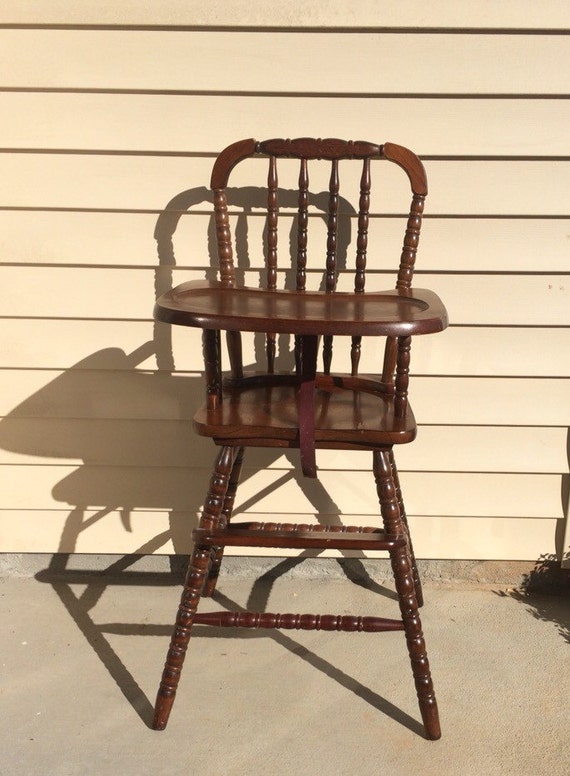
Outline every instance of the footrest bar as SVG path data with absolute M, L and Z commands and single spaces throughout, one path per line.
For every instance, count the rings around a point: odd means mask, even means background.
M 326 527 L 300 524 L 290 529 L 289 524 L 272 524 L 246 523 L 244 524 L 232 524 L 228 528 L 205 530 L 207 529 L 195 529 L 192 533 L 195 544 L 205 546 L 240 546 L 253 547 L 337 549 L 389 550 L 406 543 L 405 537 L 387 537 L 383 531 L 378 529 L 364 529 L 356 527 Z
M 221 627 L 263 628 L 357 632 L 371 632 L 400 631 L 404 630 L 403 621 L 371 616 L 294 614 L 288 613 L 283 614 L 273 613 L 245 612 L 209 612 L 195 615 L 193 622 L 197 624 Z

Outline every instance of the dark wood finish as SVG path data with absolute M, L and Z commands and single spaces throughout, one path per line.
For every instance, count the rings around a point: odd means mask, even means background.
M 229 480 L 228 485 L 224 499 L 219 522 L 219 526 L 223 528 L 227 528 L 231 519 L 245 451 L 244 446 L 237 449 Z M 220 570 L 223 558 L 224 548 L 224 544 L 211 544 L 211 561 L 208 576 L 204 585 L 203 594 L 206 597 L 211 597 L 215 591 Z
M 415 194 L 412 200 L 412 204 L 405 234 L 399 269 L 397 284 L 397 289 L 409 289 L 411 286 L 420 233 L 423 211 L 426 198 L 422 195 Z
M 428 738 L 435 740 L 441 737 L 438 712 L 423 635 L 413 577 L 409 547 L 407 542 L 396 546 L 389 551 L 406 638 L 421 713 Z M 374 472 L 383 520 L 387 535 L 397 537 L 405 536 L 406 532 L 401 518 L 396 489 L 389 453 L 385 451 L 375 451 L 373 455 L 374 459 Z
M 418 606 L 422 607 L 424 602 L 422 585 L 416 561 L 404 504 L 402 494 L 399 477 L 394 455 L 391 449 L 389 455 L 394 483 L 395 493 L 398 504 L 401 520 L 407 539 L 413 578 Z
M 278 186 L 277 163 L 276 157 L 272 156 L 270 160 L 268 179 L 267 233 L 267 287 L 269 291 L 275 291 L 277 286 L 277 265 L 278 225 Z M 275 332 L 266 332 L 266 352 L 268 373 L 273 374 L 276 352 L 276 339 Z
M 164 322 L 203 328 L 235 329 L 262 332 L 268 327 L 279 333 L 314 335 L 326 334 L 366 336 L 401 336 L 433 333 L 443 330 L 447 324 L 447 318 L 442 304 L 434 293 L 425 289 L 389 290 L 380 292 L 356 293 L 340 292 L 330 293 L 306 291 L 302 293 L 283 290 L 268 291 L 244 287 L 229 290 L 218 281 L 189 281 L 164 294 L 156 305 L 155 317 Z
M 401 418 L 405 417 L 408 405 L 409 368 L 410 362 L 411 337 L 407 336 L 398 338 L 397 360 L 395 390 L 395 414 L 396 418 Z
M 339 191 L 340 185 L 338 159 L 333 159 L 331 166 L 331 172 L 329 184 L 328 234 L 327 239 L 326 272 L 325 286 L 327 294 L 335 291 L 337 280 L 337 248 L 338 226 Z M 333 349 L 333 335 L 325 334 L 323 338 L 323 369 L 325 374 L 330 374 Z
M 415 438 L 416 430 L 414 415 L 409 407 L 401 418 L 396 417 L 393 395 L 383 391 L 383 386 L 376 384 L 376 391 L 371 386 L 375 384 L 364 377 L 359 385 L 358 379 L 336 375 L 328 381 L 320 375 L 316 382 L 317 388 L 312 397 L 314 404 L 314 437 L 316 449 L 331 445 L 342 448 L 349 444 L 356 445 L 363 449 L 372 449 L 379 446 L 408 443 Z M 254 377 L 248 387 L 227 390 L 223 401 L 214 412 L 203 407 L 194 415 L 194 427 L 200 435 L 215 438 L 219 443 L 236 444 L 258 444 L 264 439 L 262 446 L 300 447 L 300 439 L 297 386 L 288 382 L 256 385 Z
M 216 230 L 220 265 L 220 272 L 221 284 L 226 288 L 233 287 L 235 283 L 235 271 L 233 261 L 233 252 L 227 205 L 227 198 L 224 190 L 216 190 L 214 193 L 214 199 Z
M 299 196 L 298 219 L 297 269 L 296 287 L 297 291 L 304 291 L 306 287 L 306 271 L 307 255 L 308 233 L 308 188 L 309 184 L 308 171 L 308 164 L 306 159 L 302 159 L 299 177 Z
M 406 148 L 396 144 L 387 142 L 382 145 L 382 153 L 385 158 L 395 163 L 402 168 L 407 175 L 412 189 L 415 195 L 421 195 L 425 197 L 428 192 L 427 179 L 424 167 L 420 160 L 413 152 Z
M 205 368 L 207 407 L 209 411 L 214 411 L 220 406 L 222 399 L 222 384 L 221 369 L 220 346 L 220 330 L 204 329 L 203 334 L 203 349 Z
M 257 143 L 255 149 L 262 153 L 274 155 L 278 157 L 291 157 L 301 159 L 324 159 L 328 160 L 351 159 L 363 159 L 367 157 L 381 158 L 382 152 L 382 146 L 364 141 L 347 141 L 335 138 L 322 139 L 306 138 L 299 138 L 295 139 L 273 139 Z M 401 151 L 399 158 L 402 158 Z M 401 147 L 393 146 L 397 149 Z
M 226 187 L 229 179 L 230 173 L 239 162 L 251 156 L 255 153 L 257 144 L 254 139 L 245 139 L 232 144 L 222 151 L 218 156 L 213 166 L 210 184 L 211 189 L 215 192 Z
M 222 627 L 259 628 L 280 629 L 313 630 L 355 632 L 377 632 L 400 631 L 405 630 L 402 621 L 398 620 L 369 616 L 294 614 L 283 614 L 248 612 L 212 612 L 194 615 L 194 624 L 198 624 Z
M 206 402 L 193 417 L 197 433 L 211 437 L 220 448 L 199 526 L 193 533 L 194 546 L 156 704 L 154 728 L 164 729 L 174 699 L 193 624 L 243 628 L 275 628 L 361 632 L 404 630 L 426 736 L 434 740 L 440 737 L 439 720 L 419 614 L 423 597 L 392 446 L 413 441 L 417 428 L 409 400 L 411 337 L 438 332 L 447 326 L 446 308 L 432 291 L 411 288 L 428 185 L 422 163 L 411 151 L 395 144 L 308 138 L 276 139 L 259 142 L 251 138 L 232 144 L 218 156 L 211 175 L 220 271 L 219 280 L 186 282 L 156 300 L 155 318 L 169 323 L 203 328 Z M 200 598 L 214 593 L 225 546 L 359 551 L 382 550 L 389 552 L 402 619 L 350 615 L 278 614 L 266 612 L 197 612 Z M 371 450 L 383 527 L 231 521 L 245 446 L 300 449 L 300 465 L 305 476 L 317 476 L 316 449 Z M 236 279 L 226 190 L 233 168 L 252 155 L 267 157 L 266 273 L 262 288 L 239 287 Z M 394 289 L 370 289 L 372 282 L 367 277 L 372 179 L 386 161 L 400 166 L 408 177 L 412 192 Z M 281 269 L 293 268 L 294 291 L 278 288 L 279 185 L 278 166 L 285 162 L 298 167 L 297 227 L 291 239 L 293 257 Z M 310 236 L 311 172 L 314 162 L 330 166 L 326 219 L 326 244 L 321 246 L 323 278 L 320 291 L 307 290 L 307 276 L 318 247 Z M 340 206 L 344 164 L 361 164 L 354 261 L 339 267 Z M 254 372 L 243 371 L 241 336 L 249 332 L 265 333 L 265 363 Z M 365 338 L 368 345 L 385 342 L 381 375 L 359 375 L 360 361 Z M 295 368 L 289 373 L 276 373 L 276 334 L 294 337 Z M 351 375 L 332 372 L 333 344 L 335 350 L 350 343 Z M 340 271 L 354 271 L 353 292 L 338 292 L 337 281 Z M 222 376 L 220 332 L 225 329 L 231 375 Z M 323 372 L 318 372 L 318 347 L 322 340 Z
M 300 458 L 303 474 L 308 477 L 316 478 L 315 437 L 315 406 L 316 372 L 318 349 L 318 338 L 314 336 L 302 336 L 300 382 L 297 389 L 297 398 Z
M 328 222 L 327 247 L 326 258 L 326 291 L 330 293 L 335 290 L 337 277 L 337 266 L 336 268 L 337 254 L 338 217 L 340 180 L 339 182 L 339 169 L 338 160 L 334 159 L 331 165 L 331 172 L 329 184 L 329 199 Z
M 326 527 L 321 531 L 296 529 L 286 530 L 269 530 L 263 527 L 249 529 L 239 526 L 233 526 L 226 529 L 210 530 L 197 528 L 193 533 L 193 538 L 197 543 L 218 546 L 249 546 L 302 549 L 377 550 L 390 550 L 396 545 L 405 543 L 405 539 L 388 537 L 382 532 L 337 532 Z
M 232 375 L 234 378 L 239 379 L 243 377 L 242 343 L 241 336 L 241 332 L 232 330 L 226 332 L 229 359 Z
M 363 167 L 360 184 L 360 190 L 357 243 L 355 283 L 355 292 L 360 293 L 364 291 L 365 285 L 365 275 L 368 241 L 369 215 L 371 183 L 370 160 L 368 157 L 363 163 Z
M 191 557 L 174 629 L 156 701 L 153 728 L 162 731 L 166 726 L 175 696 L 189 641 L 194 618 L 210 569 L 212 558 L 211 545 L 202 545 L 196 544 Z M 200 525 L 211 530 L 218 528 L 233 465 L 235 450 L 230 447 L 224 447 L 219 452 L 206 499 Z
M 364 158 L 360 187 L 359 209 L 355 281 L 354 289 L 357 294 L 365 291 L 365 274 L 367 254 L 371 181 L 370 166 L 370 158 Z M 352 336 L 351 345 L 351 372 L 353 376 L 357 375 L 361 356 L 361 335 Z

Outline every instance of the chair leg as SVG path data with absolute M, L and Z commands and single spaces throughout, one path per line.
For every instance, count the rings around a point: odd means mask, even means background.
M 156 701 L 153 725 L 154 730 L 165 730 L 174 700 L 191 634 L 193 622 L 209 571 L 212 558 L 211 547 L 198 545 L 194 547 L 190 561 L 176 620 Z M 218 455 L 214 472 L 211 481 L 199 527 L 210 530 L 218 525 L 228 489 L 235 449 L 230 447 L 223 447 Z
M 421 608 L 424 604 L 423 591 L 413 547 L 411 536 L 404 505 L 402 495 L 397 468 L 393 451 L 392 449 L 389 454 L 396 492 L 396 496 L 400 512 L 400 516 L 407 536 L 413 578 L 418 606 Z
M 245 448 L 241 447 L 237 451 L 232 469 L 226 494 L 221 512 L 222 518 L 219 525 L 228 525 L 231 519 L 244 456 Z M 204 586 L 203 597 L 211 597 L 215 591 L 223 558 L 224 547 L 213 547 L 211 552 L 212 556 L 209 573 Z
M 410 556 L 408 546 L 398 546 L 390 552 L 391 562 L 406 638 L 421 714 L 427 737 L 433 740 L 439 739 L 441 734 L 438 711 L 424 640 L 415 589 Z M 383 520 L 388 535 L 401 536 L 406 532 L 401 518 L 392 465 L 388 451 L 374 451 L 374 472 Z

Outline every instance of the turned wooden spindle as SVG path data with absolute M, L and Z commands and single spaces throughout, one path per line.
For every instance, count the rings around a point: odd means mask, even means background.
M 384 385 L 393 387 L 395 376 L 397 349 L 397 339 L 394 337 L 386 337 L 382 375 L 382 382 Z
M 324 374 L 329 375 L 331 370 L 333 350 L 333 335 L 323 335 L 323 370 Z
M 226 338 L 228 354 L 232 376 L 237 379 L 243 378 L 243 362 L 242 343 L 241 332 L 232 330 L 226 332 Z
M 331 165 L 331 173 L 329 183 L 329 197 L 327 231 L 327 248 L 325 272 L 325 289 L 327 293 L 332 293 L 336 289 L 337 275 L 337 256 L 339 192 L 339 167 L 337 159 L 333 159 Z M 324 335 L 323 340 L 323 368 L 325 374 L 330 374 L 333 348 L 333 335 Z
M 399 544 L 390 550 L 390 556 L 395 582 L 418 699 L 420 710 L 428 738 L 435 740 L 441 736 L 437 706 L 422 629 L 412 571 L 409 546 Z M 375 451 L 373 455 L 375 476 L 383 521 L 387 535 L 402 536 L 406 533 L 401 519 L 389 451 Z
M 411 337 L 398 337 L 396 370 L 395 393 L 395 416 L 399 418 L 403 417 L 407 409 L 408 403 L 409 369 L 410 361 Z
M 360 183 L 360 189 L 357 242 L 355 282 L 355 291 L 359 293 L 363 292 L 365 288 L 365 276 L 368 242 L 369 218 L 371 183 L 370 159 L 365 159 L 363 163 L 363 168 Z
M 218 527 L 225 527 L 229 524 L 231 519 L 245 451 L 244 446 L 237 449 L 221 511 Z M 224 550 L 224 546 L 215 546 L 211 548 L 211 561 L 210 568 L 206 582 L 205 582 L 203 595 L 209 597 L 213 595 L 216 587 L 223 558 Z
M 355 282 L 354 286 L 356 294 L 364 292 L 368 241 L 371 177 L 370 158 L 364 158 L 360 183 L 360 189 L 358 223 L 356 263 Z M 351 343 L 351 375 L 356 376 L 358 372 L 361 354 L 361 336 L 353 336 Z
M 221 354 L 220 347 L 220 334 L 219 330 L 204 329 L 202 338 L 203 344 L 203 351 L 205 370 L 206 392 L 208 408 L 214 410 L 218 407 L 222 400 Z
M 192 554 L 186 578 L 162 678 L 157 697 L 153 727 L 158 730 L 163 730 L 166 726 L 177 688 L 191 634 L 194 617 L 209 573 L 211 561 L 211 547 L 196 545 Z M 223 447 L 220 451 L 211 481 L 200 523 L 201 527 L 209 530 L 218 527 L 233 465 L 235 450 L 230 447 Z
M 351 339 L 351 350 L 350 354 L 351 360 L 351 376 L 356 377 L 358 374 L 359 365 L 361 356 L 361 346 L 362 336 L 352 336 Z
M 300 165 L 299 180 L 298 215 L 297 251 L 296 274 L 296 287 L 297 291 L 304 291 L 306 287 L 306 275 L 307 253 L 308 231 L 308 191 L 309 183 L 307 158 L 303 158 Z M 299 335 L 295 335 L 295 361 L 297 374 L 300 374 L 302 367 L 302 339 Z
M 379 529 L 376 527 L 345 525 L 329 525 L 317 524 L 295 523 L 255 522 L 241 523 L 239 527 L 245 530 L 251 530 L 273 532 L 304 532 L 349 533 L 378 533 Z
M 404 631 L 404 626 L 401 620 L 369 616 L 340 615 L 255 612 L 210 612 L 195 615 L 194 623 L 201 625 L 255 629 L 273 629 L 350 632 L 373 632 Z
M 210 547 L 196 547 L 193 552 L 187 574 L 183 593 L 179 607 L 172 637 L 156 700 L 153 723 L 152 727 L 156 730 L 165 730 L 175 697 L 189 642 L 194 618 L 208 572 L 211 560 Z
M 328 210 L 327 233 L 326 271 L 325 282 L 325 290 L 330 293 L 336 289 L 336 271 L 338 227 L 339 189 L 340 185 L 339 180 L 339 167 L 338 160 L 334 159 L 331 164 L 331 173 L 329 183 L 329 199 Z
M 308 164 L 306 159 L 302 159 L 300 167 L 299 180 L 298 223 L 297 258 L 296 287 L 298 291 L 303 291 L 306 287 L 307 241 L 308 243 L 308 189 L 309 185 Z
M 275 156 L 270 156 L 268 179 L 268 193 L 267 216 L 266 222 L 267 226 L 267 289 L 273 292 L 277 286 L 277 256 L 278 234 L 278 186 L 277 161 Z M 269 331 L 266 335 L 266 355 L 269 374 L 273 374 L 274 370 L 276 351 L 276 334 Z
M 415 263 L 418 247 L 423 213 L 425 201 L 425 196 L 416 194 L 413 197 L 401 254 L 397 283 L 397 288 L 408 289 L 411 287 Z
M 233 255 L 232 238 L 229 221 L 226 192 L 222 189 L 218 189 L 213 191 L 214 197 L 216 234 L 217 239 L 220 273 L 221 282 L 224 286 L 231 287 L 235 286 L 235 270 L 233 260 Z
M 410 559 L 418 606 L 422 607 L 424 602 L 423 595 L 423 590 L 416 561 L 408 522 L 402 495 L 398 472 L 393 451 L 390 451 L 389 456 L 395 488 L 395 493 L 404 530 L 406 534 L 410 553 Z

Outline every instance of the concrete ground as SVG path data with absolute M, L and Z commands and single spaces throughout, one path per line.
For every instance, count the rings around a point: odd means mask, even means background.
M 1 692 L 0 773 L 4 776 L 103 776 L 119 774 L 251 775 L 336 774 L 427 776 L 555 776 L 570 773 L 570 602 L 567 596 L 520 593 L 494 585 L 427 583 L 422 618 L 441 715 L 443 738 L 435 743 L 423 738 L 403 633 L 349 634 L 285 631 L 236 631 L 196 628 L 167 731 L 154 733 L 148 726 L 179 594 L 172 574 L 135 570 L 118 561 L 108 573 L 72 569 L 73 563 L 59 560 L 29 576 L 5 575 L 0 584 L 2 688 Z M 287 573 L 296 562 L 285 561 L 253 582 L 229 575 L 221 578 L 217 597 L 201 609 L 248 606 L 259 610 L 398 615 L 391 587 L 382 580 L 369 581 L 356 564 L 345 566 L 344 574 L 318 578 Z

